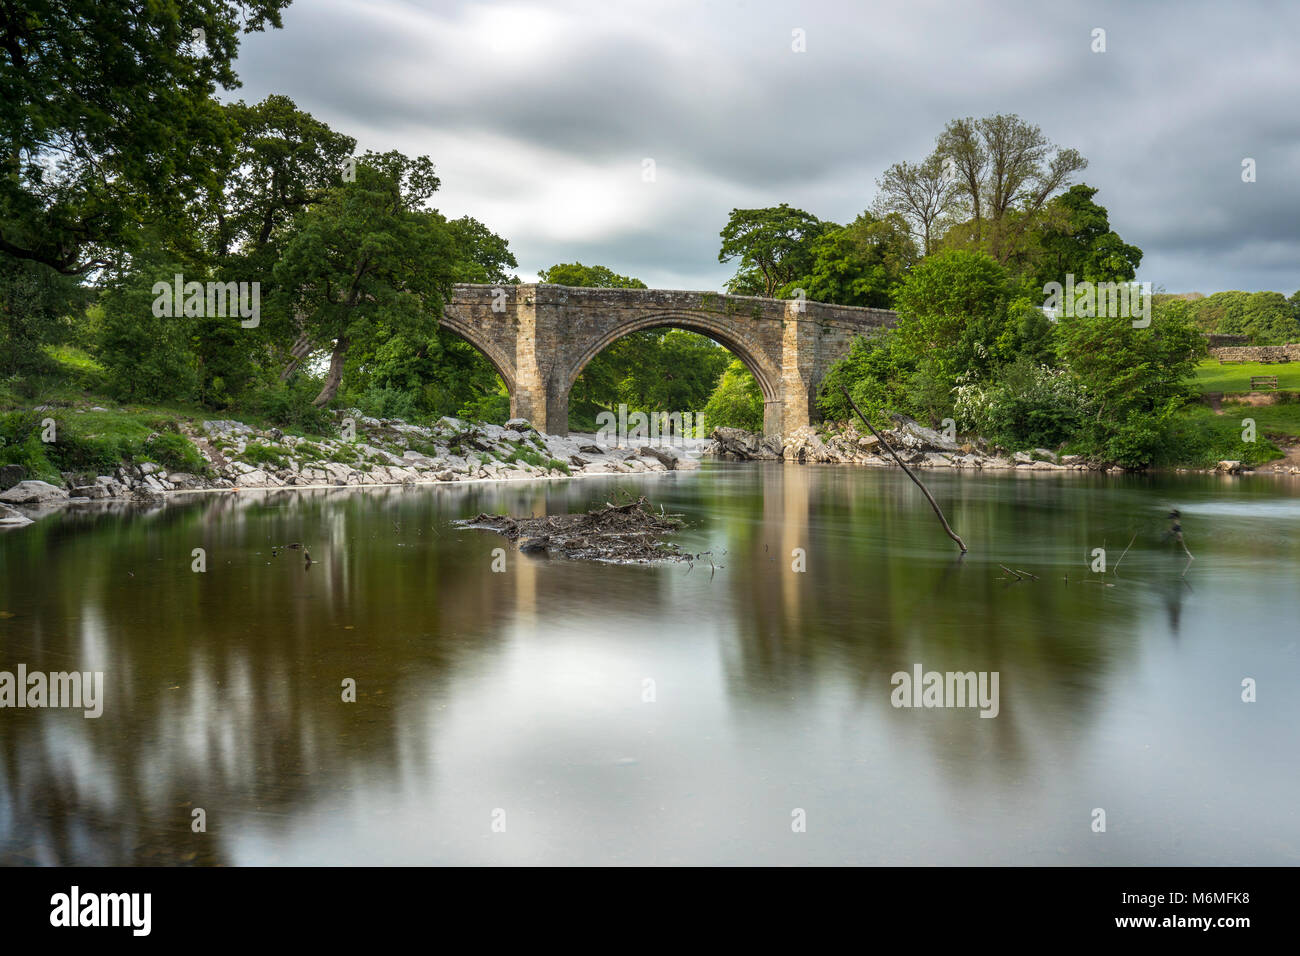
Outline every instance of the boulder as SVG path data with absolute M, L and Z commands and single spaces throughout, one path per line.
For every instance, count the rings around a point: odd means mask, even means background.
M 897 423 L 897 427 L 893 430 L 890 442 L 896 449 L 900 446 L 925 452 L 961 452 L 961 446 L 954 440 L 949 439 L 939 432 L 921 425 L 913 419 L 901 414 L 894 414 L 890 417 Z
M 33 523 L 32 519 L 17 511 L 0 504 L 0 528 L 22 527 L 29 524 Z
M 771 439 L 737 428 L 719 427 L 714 429 L 710 436 L 713 442 L 710 452 L 718 457 L 742 460 L 776 460 L 782 457 L 783 447 L 779 439 Z
M 1240 474 L 1243 466 L 1241 460 L 1223 460 L 1218 462 L 1215 470 L 1220 473 L 1233 474 Z M 0 500 L 3 500 L 3 496 L 0 496 Z
M 43 481 L 35 480 L 23 480 L 0 494 L 0 502 L 12 504 L 46 504 L 66 501 L 69 497 L 68 493 L 62 489 Z
M 0 467 L 0 491 L 8 490 L 24 480 L 26 473 L 24 466 L 16 464 L 7 464 Z
M 660 446 L 660 447 L 643 446 L 639 448 L 637 454 L 643 458 L 652 458 L 656 460 L 669 470 L 675 469 L 680 456 L 672 448 Z

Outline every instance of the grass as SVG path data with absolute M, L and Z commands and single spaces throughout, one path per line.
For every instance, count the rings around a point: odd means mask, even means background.
M 1196 374 L 1197 385 L 1202 392 L 1245 393 L 1250 392 L 1250 380 L 1252 376 L 1276 374 L 1280 390 L 1300 390 L 1300 362 L 1271 364 L 1261 363 L 1249 363 L 1220 365 L 1218 359 L 1210 359 L 1199 364 Z
M 1223 402 L 1221 416 L 1205 405 L 1194 405 L 1182 410 L 1178 419 L 1175 438 L 1180 463 L 1193 466 L 1211 467 L 1220 460 L 1239 460 L 1248 465 L 1259 465 L 1284 456 L 1279 444 L 1290 444 L 1289 440 L 1300 434 L 1300 403 L 1292 400 L 1282 404 L 1256 406 L 1230 401 Z M 1255 424 L 1255 441 L 1244 441 L 1245 419 L 1252 419 Z

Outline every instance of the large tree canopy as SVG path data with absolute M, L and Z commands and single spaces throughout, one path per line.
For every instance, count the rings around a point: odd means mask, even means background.
M 829 230 L 810 242 L 811 262 L 808 273 L 789 282 L 777 292 L 782 297 L 792 297 L 797 289 L 803 289 L 805 298 L 811 301 L 889 309 L 900 284 L 918 257 L 917 248 L 910 235 L 908 225 L 899 213 L 891 213 L 880 219 L 865 211 L 848 226 Z
M 797 277 L 808 273 L 812 266 L 811 241 L 836 226 L 782 202 L 779 206 L 756 209 L 734 209 L 720 234 L 722 243 L 718 258 L 719 263 L 739 259 L 737 273 L 726 285 L 733 294 L 760 295 L 770 297 Z
M 390 336 L 406 329 L 434 328 L 450 294 L 455 258 L 451 233 L 440 215 L 425 205 L 440 183 L 427 156 L 410 159 L 394 151 L 382 154 L 368 153 L 357 163 L 355 180 L 337 186 L 300 218 L 275 270 L 277 284 L 314 342 L 322 345 L 333 342 L 329 372 L 315 404 L 322 407 L 331 400 L 341 384 L 348 351 L 353 342 Z
M 954 176 L 957 191 L 969 220 L 966 230 L 968 240 L 986 246 L 989 253 L 1000 262 L 1006 262 L 1024 230 L 1028 228 L 1048 200 L 1067 186 L 1075 173 L 1087 167 L 1087 160 L 1074 149 L 1058 147 L 1049 141 L 1038 126 L 1026 122 L 1014 114 L 952 120 L 939 137 L 937 150 L 940 159 Z
M 233 144 L 230 120 L 211 94 L 238 85 L 233 66 L 240 34 L 280 26 L 280 13 L 289 0 L 188 0 L 182 4 L 140 0 L 106 3 L 99 0 L 5 0 L 0 5 L 0 158 L 0 253 L 45 264 L 64 274 L 80 274 L 103 264 L 96 250 L 130 243 L 134 224 L 147 212 L 157 215 L 180 209 L 203 184 L 212 184 Z

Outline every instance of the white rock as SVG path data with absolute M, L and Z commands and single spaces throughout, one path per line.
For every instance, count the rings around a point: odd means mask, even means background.
M 46 482 L 37 480 L 24 480 L 6 491 L 0 494 L 0 501 L 12 504 L 41 504 L 65 501 L 70 497 L 66 491 Z

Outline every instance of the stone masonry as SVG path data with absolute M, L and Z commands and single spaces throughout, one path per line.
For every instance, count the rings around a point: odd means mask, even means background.
M 895 314 L 887 310 L 687 291 L 583 288 L 545 284 L 491 285 L 457 284 L 442 324 L 477 347 L 496 367 L 511 394 L 511 416 L 528 419 L 540 432 L 567 435 L 569 393 L 576 379 L 591 359 L 616 340 L 635 331 L 669 326 L 704 334 L 729 349 L 755 375 L 764 396 L 764 435 L 777 438 L 815 421 L 815 393 L 829 367 L 846 354 L 854 335 L 875 335 L 895 322 Z
M 1264 346 L 1212 347 L 1208 350 L 1210 357 L 1228 361 L 1251 362 L 1273 362 L 1300 361 L 1300 344 L 1295 343 L 1286 345 Z

